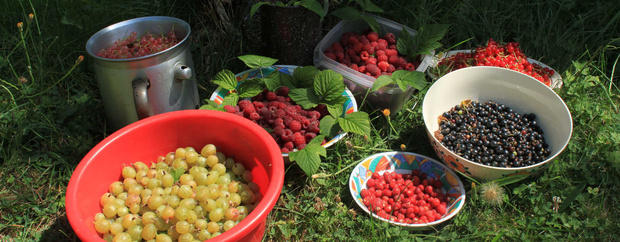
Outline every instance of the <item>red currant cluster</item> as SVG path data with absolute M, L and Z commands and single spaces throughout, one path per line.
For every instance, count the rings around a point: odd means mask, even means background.
M 441 192 L 442 185 L 441 181 L 431 178 L 427 178 L 425 174 L 416 169 L 410 174 L 398 174 L 394 172 L 386 172 L 381 175 L 378 173 L 373 173 L 371 178 L 367 180 L 367 189 L 362 189 L 360 193 L 364 204 L 372 212 L 382 218 L 397 222 L 412 224 L 432 222 L 438 220 L 446 213 L 447 203 L 447 197 Z
M 521 50 L 518 42 L 511 42 L 504 44 L 500 44 L 492 39 L 489 39 L 486 47 L 478 47 L 474 52 L 468 53 L 458 53 L 455 55 L 445 58 L 439 62 L 438 66 L 444 65 L 448 67 L 448 72 L 454 70 L 472 66 L 493 66 L 506 68 L 524 73 L 531 76 L 549 86 L 551 85 L 551 81 L 550 76 L 554 75 L 554 70 L 547 68 L 535 63 L 531 63 L 527 60 L 528 58 Z
M 116 41 L 113 45 L 106 49 L 102 49 L 97 55 L 97 56 L 110 59 L 124 59 L 144 56 L 160 52 L 169 48 L 177 44 L 178 42 L 175 33 L 171 30 L 165 35 L 144 34 L 139 39 L 136 32 L 132 32 L 129 36 L 121 40 Z
M 273 130 L 271 134 L 281 148 L 282 153 L 289 153 L 295 149 L 302 150 L 320 131 L 319 124 L 319 120 L 328 113 L 327 109 L 324 105 L 320 105 L 312 109 L 305 110 L 300 106 L 293 103 L 288 95 L 289 89 L 286 87 L 281 87 L 274 92 L 266 90 L 250 100 L 241 100 L 237 105 L 233 106 L 228 105 L 224 106 L 227 112 L 237 114 L 253 121 L 265 128 Z
M 397 70 L 405 70 L 414 71 L 420 62 L 409 62 L 406 57 L 399 55 L 396 46 L 396 39 L 394 33 L 387 33 L 382 39 L 375 31 L 367 31 L 368 33 L 360 35 L 354 32 L 347 32 L 343 34 L 341 40 L 334 43 L 323 52 L 329 58 L 349 67 L 354 70 L 376 78 L 381 75 L 389 75 Z

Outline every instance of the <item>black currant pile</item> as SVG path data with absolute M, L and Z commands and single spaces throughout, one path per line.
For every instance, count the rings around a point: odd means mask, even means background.
M 465 100 L 440 116 L 439 121 L 440 128 L 435 132 L 435 136 L 447 148 L 463 158 L 489 166 L 500 167 L 521 167 L 534 165 L 546 159 L 551 152 L 543 136 L 543 132 L 537 122 L 535 114 L 519 114 L 509 107 L 492 101 L 481 103 L 477 101 Z

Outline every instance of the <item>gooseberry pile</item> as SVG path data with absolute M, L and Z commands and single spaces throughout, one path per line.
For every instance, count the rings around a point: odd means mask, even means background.
M 251 120 L 263 127 L 272 130 L 271 135 L 280 146 L 282 153 L 288 153 L 296 149 L 301 150 L 315 137 L 319 134 L 320 130 L 319 126 L 321 118 L 328 114 L 327 109 L 323 104 L 309 110 L 305 110 L 299 105 L 295 104 L 288 95 L 289 87 L 280 87 L 274 92 L 266 90 L 255 96 L 250 100 L 240 100 L 236 106 L 226 105 L 224 107 L 227 112 L 239 115 Z
M 133 32 L 127 37 L 123 39 L 115 41 L 111 46 L 98 52 L 97 56 L 110 59 L 124 59 L 144 56 L 157 53 L 165 50 L 177 44 L 178 42 L 175 32 L 172 30 L 166 34 L 156 35 L 147 33 L 138 38 L 137 36 L 137 32 Z
M 429 223 L 440 219 L 446 213 L 447 203 L 447 199 L 445 195 L 442 191 L 442 185 L 441 181 L 430 178 L 419 170 L 414 168 L 411 173 L 401 174 L 393 172 L 387 171 L 382 174 L 378 172 L 373 173 L 370 179 L 366 182 L 367 188 L 362 189 L 360 192 L 364 205 L 373 213 L 382 218 L 397 222 L 411 224 Z
M 486 46 L 476 48 L 473 52 L 467 53 L 462 52 L 442 59 L 438 64 L 438 68 L 445 68 L 446 72 L 472 66 L 492 66 L 501 67 L 521 72 L 530 76 L 538 80 L 548 86 L 552 84 L 550 77 L 556 74 L 554 70 L 540 65 L 536 63 L 530 63 L 527 56 L 523 53 L 518 42 L 510 42 L 505 44 L 501 44 L 489 38 Z
M 391 75 L 394 71 L 399 70 L 415 71 L 420 61 L 409 62 L 406 57 L 399 54 L 396 47 L 396 36 L 392 33 L 388 33 L 381 37 L 376 32 L 367 30 L 362 34 L 358 34 L 354 32 L 345 32 L 339 41 L 334 43 L 324 51 L 325 56 L 346 66 L 354 70 L 376 78 L 381 75 Z
M 181 241 L 206 240 L 215 237 L 232 228 L 248 215 L 261 199 L 258 185 L 252 181 L 252 173 L 246 170 L 242 164 L 218 151 L 215 145 L 209 143 L 198 152 L 191 147 L 178 149 L 164 156 L 160 156 L 150 167 L 139 161 L 122 169 L 122 181 L 115 181 L 109 187 L 109 192 L 104 194 L 99 201 L 103 211 L 94 215 L 94 228 L 104 239 L 110 241 L 168 241 L 177 240 Z
M 536 115 L 532 113 L 521 115 L 508 106 L 491 101 L 482 103 L 477 101 L 465 100 L 440 116 L 439 121 L 440 128 L 435 133 L 435 137 L 448 149 L 466 159 L 489 166 L 510 168 L 515 167 L 521 167 L 533 165 L 543 161 L 548 157 L 551 151 L 543 136 L 543 131 L 536 120 Z

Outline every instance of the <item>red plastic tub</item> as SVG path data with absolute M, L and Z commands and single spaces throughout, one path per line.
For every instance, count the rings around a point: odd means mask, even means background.
M 123 165 L 141 161 L 148 165 L 158 157 L 174 150 L 179 147 L 192 147 L 199 149 L 209 143 L 215 144 L 226 156 L 234 156 L 235 160 L 242 163 L 253 174 L 254 182 L 258 184 L 263 198 L 253 211 L 235 227 L 214 239 L 218 241 L 260 241 L 264 234 L 266 218 L 280 195 L 284 177 L 284 166 L 280 148 L 268 132 L 256 124 L 245 118 L 219 111 L 197 110 L 185 110 L 161 114 L 141 120 L 125 127 L 106 138 L 92 149 L 79 164 L 72 175 L 66 193 L 66 208 L 68 220 L 78 237 L 84 241 L 103 241 L 94 229 L 94 215 L 102 211 L 99 202 L 101 196 L 108 191 L 109 184 L 120 179 Z

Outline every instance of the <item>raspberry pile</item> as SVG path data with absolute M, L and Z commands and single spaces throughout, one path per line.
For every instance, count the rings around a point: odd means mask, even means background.
M 249 100 L 240 100 L 236 106 L 226 105 L 224 107 L 227 112 L 242 116 L 253 121 L 264 128 L 272 130 L 271 135 L 276 141 L 280 145 L 282 153 L 288 153 L 296 149 L 301 150 L 314 138 L 319 134 L 320 130 L 319 126 L 321 118 L 325 116 L 328 112 L 326 107 L 322 104 L 312 109 L 306 110 L 292 101 L 288 95 L 289 87 L 280 87 L 274 92 L 266 90 Z
M 144 56 L 157 53 L 167 49 L 177 44 L 178 42 L 175 32 L 171 30 L 165 35 L 145 34 L 138 38 L 136 32 L 132 32 L 128 37 L 117 41 L 111 46 L 98 52 L 97 56 L 110 59 L 124 59 Z
M 410 173 L 403 174 L 387 171 L 382 174 L 376 172 L 366 181 L 367 188 L 362 189 L 360 193 L 364 204 L 369 210 L 382 218 L 396 222 L 412 224 L 429 223 L 440 219 L 446 212 L 448 202 L 445 194 L 441 191 L 442 187 L 441 181 L 430 178 L 419 170 L 415 169 Z
M 545 160 L 550 155 L 551 151 L 543 136 L 543 132 L 536 120 L 536 115 L 532 113 L 522 115 L 505 105 L 490 101 L 483 103 L 467 100 L 443 113 L 439 118 L 440 129 L 435 132 L 435 137 L 447 148 L 466 159 L 489 166 L 510 168 L 534 165 Z
M 342 36 L 339 42 L 335 42 L 324 51 L 325 56 L 346 66 L 354 70 L 376 78 L 381 75 L 389 75 L 397 70 L 402 70 L 415 71 L 420 61 L 409 62 L 406 57 L 399 54 L 396 47 L 396 36 L 392 33 L 388 33 L 381 38 L 377 32 L 367 30 L 365 34 L 358 34 L 354 32 L 345 32 Z
M 550 77 L 554 75 L 554 70 L 535 63 L 530 63 L 527 59 L 529 58 L 521 51 L 519 42 L 511 42 L 504 44 L 500 44 L 492 39 L 489 39 L 486 46 L 476 48 L 474 52 L 468 53 L 459 53 L 445 58 L 438 63 L 438 66 L 446 66 L 447 72 L 471 66 L 492 66 L 501 67 L 521 72 L 534 78 L 549 86 L 551 85 L 551 81 Z

